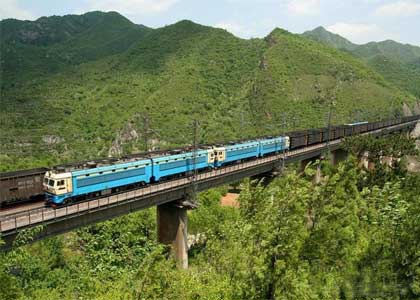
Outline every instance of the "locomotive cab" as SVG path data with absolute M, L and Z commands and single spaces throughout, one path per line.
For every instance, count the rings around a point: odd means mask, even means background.
M 285 149 L 289 149 L 290 147 L 290 138 L 289 136 L 285 136 L 284 138 L 285 140 L 284 145 Z
M 207 150 L 208 152 L 208 162 L 209 164 L 213 164 L 215 160 L 215 151 L 214 153 L 213 149 L 209 149 Z
M 226 158 L 226 148 L 224 147 L 215 147 L 213 148 L 215 160 L 215 166 L 216 168 L 221 166 L 223 162 Z
M 46 193 L 47 201 L 51 203 L 61 203 L 63 199 L 67 198 L 71 194 L 73 189 L 72 186 L 72 180 L 71 173 L 56 173 L 52 171 L 47 171 L 44 177 L 43 188 Z
M 215 147 L 214 150 L 215 156 L 215 160 L 221 162 L 225 160 L 226 158 L 226 151 L 225 147 Z

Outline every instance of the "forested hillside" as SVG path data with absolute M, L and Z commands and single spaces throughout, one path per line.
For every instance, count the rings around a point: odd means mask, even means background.
M 226 31 L 183 21 L 158 29 L 151 29 L 136 25 L 117 13 L 94 12 L 79 16 L 49 17 L 33 21 L 1 20 L 2 36 L 2 81 L 0 115 L 2 121 L 0 165 L 2 170 L 52 164 L 65 161 L 102 156 L 115 155 L 151 148 L 164 148 L 192 143 L 192 119 L 200 119 L 200 142 L 224 141 L 281 132 L 282 114 L 286 116 L 286 129 L 319 126 L 325 126 L 329 102 L 333 103 L 333 123 L 361 119 L 377 119 L 401 114 L 402 103 L 412 103 L 415 98 L 390 84 L 362 62 L 350 55 L 277 28 L 265 38 L 246 40 L 238 38 Z
M 329 45 L 338 49 L 345 50 L 364 61 L 387 80 L 400 88 L 409 92 L 420 99 L 420 47 L 407 44 L 403 44 L 390 40 L 379 42 L 372 42 L 362 45 L 357 45 L 338 35 L 325 30 L 322 26 L 313 30 L 305 32 L 302 35 L 309 38 Z
M 2 81 L 1 88 L 5 89 L 11 86 L 20 85 L 22 81 L 31 80 L 63 71 L 73 66 L 98 59 L 124 51 L 150 31 L 147 27 L 134 24 L 117 13 L 90 12 L 83 15 L 68 15 L 61 17 L 56 16 L 50 17 L 43 17 L 35 21 L 23 21 L 12 19 L 7 19 L 0 22 L 1 62 Z
M 319 184 L 313 184 L 313 177 L 317 163 L 307 168 L 304 174 L 297 174 L 291 166 L 285 176 L 276 179 L 266 187 L 247 180 L 241 184 L 240 208 L 221 207 L 218 202 L 227 189 L 223 188 L 202 193 L 199 197 L 200 207 L 189 214 L 189 234 L 199 237 L 189 252 L 189 270 L 178 270 L 164 247 L 156 243 L 156 210 L 151 209 L 84 228 L 68 234 L 39 242 L 0 255 L 0 299 L 183 299 L 240 299 L 255 300 L 277 299 L 302 300 L 351 299 L 414 300 L 420 297 L 419 241 L 420 233 L 420 176 L 406 171 L 404 159 L 398 160 L 390 167 L 379 163 L 381 155 L 392 155 L 396 158 L 403 158 L 407 154 L 416 155 L 413 143 L 403 135 L 385 139 L 352 140 L 348 148 L 355 156 L 337 167 L 321 162 L 323 178 Z M 375 165 L 370 171 L 359 167 L 355 158 L 362 150 L 368 150 Z M 20 237 L 20 243 L 29 240 L 32 234 L 28 232 Z
M 82 15 L 44 17 L 35 21 L 1 20 L 0 171 L 41 166 L 111 155 L 118 156 L 147 149 L 176 147 L 193 143 L 193 120 L 199 120 L 198 143 L 210 143 L 279 133 L 289 129 L 326 126 L 329 107 L 333 123 L 380 119 L 403 115 L 403 103 L 409 107 L 419 100 L 410 84 L 417 78 L 408 76 L 405 82 L 390 75 L 389 64 L 383 65 L 377 51 L 395 56 L 395 74 L 400 74 L 407 67 L 400 61 L 409 56 L 391 45 L 385 51 L 382 44 L 358 55 L 352 53 L 360 47 L 321 30 L 321 35 L 330 45 L 276 28 L 264 39 L 241 39 L 224 30 L 200 25 L 186 20 L 157 29 L 137 25 L 117 13 L 92 12 Z M 346 149 L 351 155 L 348 160 L 334 167 L 328 160 L 313 162 L 303 171 L 291 164 L 270 182 L 244 181 L 238 184 L 240 208 L 223 207 L 218 203 L 229 187 L 210 190 L 198 195 L 199 207 L 188 212 L 188 232 L 194 242 L 189 250 L 189 270 L 178 269 L 169 249 L 156 241 L 156 209 L 152 208 L 27 245 L 41 227 L 21 232 L 13 250 L 0 253 L 0 299 L 92 299 L 273 300 L 412 300 L 420 298 L 420 174 L 407 172 L 407 157 L 420 160 L 413 141 L 404 134 L 379 139 L 367 137 L 347 140 Z M 367 150 L 371 168 L 363 168 L 358 159 Z M 322 172 L 321 180 L 315 183 L 314 176 L 318 166 Z M 376 58 L 384 70 L 372 63 Z

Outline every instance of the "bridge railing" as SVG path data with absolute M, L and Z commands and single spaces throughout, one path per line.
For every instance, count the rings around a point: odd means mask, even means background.
M 75 217 L 92 211 L 119 205 L 131 201 L 136 201 L 139 199 L 162 192 L 166 192 L 175 189 L 191 187 L 192 181 L 192 177 L 185 177 L 165 182 L 154 184 L 141 188 L 107 196 L 76 203 L 57 208 L 45 207 L 7 215 L 0 216 L 0 232 L 14 233 L 23 228 L 30 227 L 34 225 L 43 224 L 57 221 L 59 219 Z M 242 170 L 277 161 L 286 160 L 289 158 L 313 151 L 318 149 L 327 147 L 327 142 L 303 148 L 289 151 L 282 153 L 236 164 L 217 169 L 215 169 L 197 174 L 196 182 L 198 183 L 213 178 Z M 335 140 L 329 142 L 329 146 L 341 143 L 343 139 Z M 391 127 L 403 126 L 399 124 Z

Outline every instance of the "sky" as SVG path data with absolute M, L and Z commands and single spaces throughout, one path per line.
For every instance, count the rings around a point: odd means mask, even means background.
M 184 19 L 188 19 L 200 24 L 223 28 L 242 38 L 263 37 L 277 27 L 296 33 L 301 33 L 307 30 L 311 30 L 318 26 L 324 26 L 327 30 L 341 35 L 353 42 L 358 44 L 389 39 L 420 46 L 420 0 L 244 0 L 58 0 L 1 0 L 0 11 L 0 19 L 13 18 L 24 20 L 34 20 L 42 16 L 73 14 L 81 14 L 92 10 L 111 11 L 117 11 L 135 23 L 155 28 L 171 24 Z

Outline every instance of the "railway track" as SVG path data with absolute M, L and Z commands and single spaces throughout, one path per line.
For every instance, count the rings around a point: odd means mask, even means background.
M 186 186 L 191 183 L 190 178 L 182 178 L 174 180 L 150 185 L 143 188 L 124 192 L 118 194 L 68 205 L 56 208 L 46 207 L 42 201 L 28 203 L 6 208 L 0 209 L 0 231 L 5 232 L 39 224 L 67 216 L 76 215 L 87 211 L 130 200 L 132 198 L 136 198 L 182 186 Z M 204 180 L 213 176 L 218 176 L 230 172 L 244 168 L 251 167 L 256 165 L 283 159 L 283 154 L 280 154 L 258 159 L 198 174 L 198 180 Z M 295 150 L 287 151 L 287 157 L 291 157 L 321 148 L 325 148 L 326 143 L 322 143 Z M 330 146 L 341 143 L 342 139 L 328 142 Z M 403 127 L 404 123 L 386 128 L 391 130 L 394 128 Z M 377 132 L 373 131 L 362 134 L 371 134 Z M 376 131 L 379 132 L 383 129 Z
M 117 205 L 131 199 L 146 197 L 150 195 L 164 192 L 172 189 L 187 188 L 192 182 L 190 177 L 183 178 L 151 185 L 146 187 L 109 196 L 72 204 L 56 208 L 46 207 L 31 209 L 27 209 L 29 206 L 23 206 L 14 213 L 0 216 L 0 230 L 4 232 L 51 221 L 62 218 L 76 216 L 80 214 L 87 213 L 92 210 L 100 209 L 112 205 Z M 265 157 L 237 164 L 206 172 L 201 173 L 197 175 L 197 182 L 203 181 L 220 176 L 264 164 L 280 161 L 284 158 L 300 155 L 307 152 L 325 148 L 325 143 L 308 147 L 304 149 L 299 149 L 287 152 L 286 155 L 280 154 Z M 337 140 L 330 143 L 331 146 L 341 143 L 341 140 Z
M 45 207 L 45 201 L 43 200 L 39 200 L 34 202 L 28 203 L 17 204 L 9 207 L 5 207 L 0 209 L 0 217 L 3 217 L 9 215 L 16 214 L 20 212 L 28 211 L 38 209 Z

